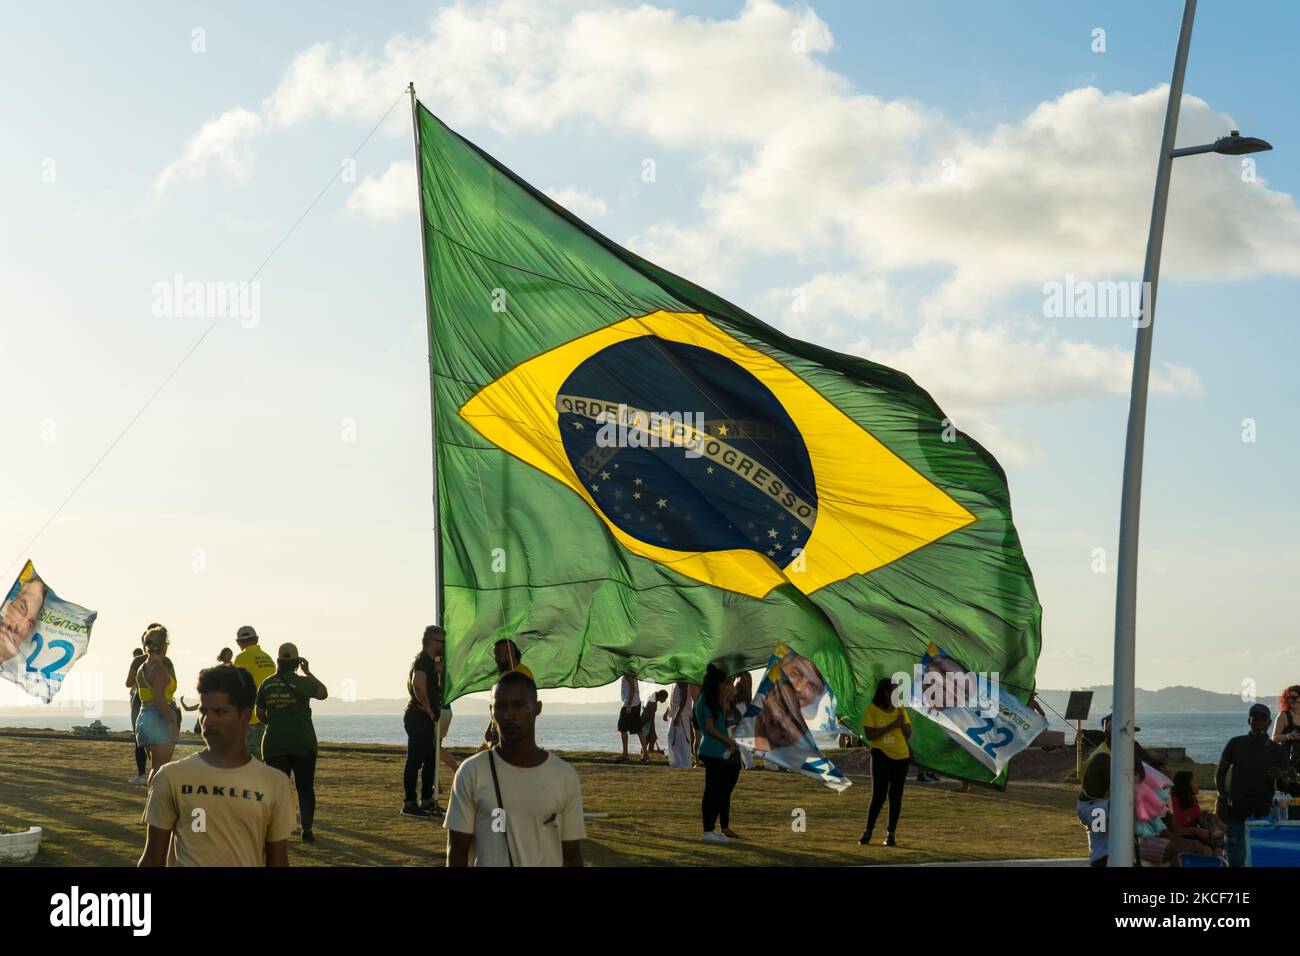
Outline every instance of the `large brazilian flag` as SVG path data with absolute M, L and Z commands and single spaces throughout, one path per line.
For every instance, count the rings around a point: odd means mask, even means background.
M 813 659 L 834 689 L 846 720 L 857 722 L 880 677 L 912 669 L 932 641 L 970 670 L 994 672 L 1022 703 L 1033 692 L 1042 614 L 1013 523 L 1004 472 L 979 444 L 954 429 L 927 393 L 899 371 L 789 338 L 725 300 L 618 247 L 417 106 L 422 218 L 428 269 L 443 584 L 440 599 L 447 634 L 448 699 L 491 686 L 494 641 L 513 637 L 542 687 L 602 686 L 629 672 L 651 682 L 699 681 L 710 661 L 733 673 L 763 666 L 780 640 Z M 985 782 L 991 774 L 931 721 L 914 712 L 913 752 L 921 765 Z

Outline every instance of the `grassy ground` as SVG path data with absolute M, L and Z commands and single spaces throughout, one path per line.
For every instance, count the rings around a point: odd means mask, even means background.
M 808 778 L 766 771 L 743 772 L 732 802 L 732 827 L 745 839 L 721 848 L 700 845 L 699 799 L 703 785 L 703 771 L 670 770 L 665 764 L 620 764 L 603 752 L 564 754 L 580 773 L 586 811 L 609 816 L 589 819 L 584 854 L 589 865 L 846 865 L 1018 858 L 1078 857 L 1086 854 L 1086 837 L 1074 815 L 1075 789 L 1063 784 L 1013 783 L 1005 793 L 983 790 L 956 795 L 952 783 L 907 786 L 897 849 L 857 846 L 871 790 L 868 778 L 853 777 L 854 785 L 839 795 Z M 0 734 L 0 824 L 13 828 L 34 825 L 45 828 L 37 865 L 132 866 L 143 847 L 143 788 L 125 783 L 134 772 L 130 746 L 120 741 L 38 738 L 11 731 Z M 430 821 L 399 817 L 402 749 L 342 746 L 322 752 L 318 765 L 316 843 L 310 847 L 291 839 L 290 850 L 293 865 L 425 865 L 443 861 L 446 833 Z M 793 832 L 794 810 L 804 810 L 805 832 Z M 177 757 L 193 752 L 193 747 L 181 747 Z

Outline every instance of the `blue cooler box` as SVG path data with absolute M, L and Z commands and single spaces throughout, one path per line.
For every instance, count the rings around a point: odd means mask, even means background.
M 1253 867 L 1300 867 L 1300 821 L 1286 821 L 1277 823 L 1269 821 L 1248 821 L 1246 825 L 1246 865 Z

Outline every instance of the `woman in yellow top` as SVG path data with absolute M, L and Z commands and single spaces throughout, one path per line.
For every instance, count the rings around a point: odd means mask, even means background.
M 882 678 L 877 685 L 872 703 L 868 706 L 863 719 L 863 735 L 869 742 L 871 749 L 872 775 L 872 792 L 867 826 L 859 840 L 859 845 L 868 845 L 881 809 L 887 796 L 889 801 L 888 831 L 883 846 L 896 846 L 895 833 L 901 810 L 902 795 L 910 758 L 909 741 L 912 731 L 909 718 L 904 707 L 895 707 L 893 698 L 896 686 L 890 678 Z
M 135 677 L 141 708 L 136 724 L 137 745 L 149 751 L 151 764 L 148 785 L 160 768 L 171 760 L 179 733 L 177 717 L 172 702 L 177 683 L 166 658 L 169 641 L 168 631 L 162 625 L 154 624 L 147 629 L 142 638 L 147 657 L 137 670 Z

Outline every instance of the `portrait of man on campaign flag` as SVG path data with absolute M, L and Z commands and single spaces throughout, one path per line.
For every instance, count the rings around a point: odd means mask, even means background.
M 941 726 L 951 738 L 992 771 L 1000 774 L 1011 758 L 1029 745 L 1048 726 L 1045 718 L 1010 694 L 1001 685 L 996 675 L 974 674 L 932 641 L 915 668 L 911 699 L 904 702 Z
M 835 694 L 810 659 L 795 652 L 783 642 L 778 644 L 768 663 L 753 700 L 747 707 L 736 727 L 733 737 L 738 745 L 763 758 L 765 763 L 817 778 L 834 790 L 843 790 L 851 784 L 849 780 L 823 753 L 820 747 L 833 743 L 839 731 Z
M 98 613 L 60 599 L 39 575 L 29 559 L 0 604 L 0 675 L 23 688 L 27 693 L 48 703 L 54 698 L 71 668 L 87 651 L 92 626 Z

